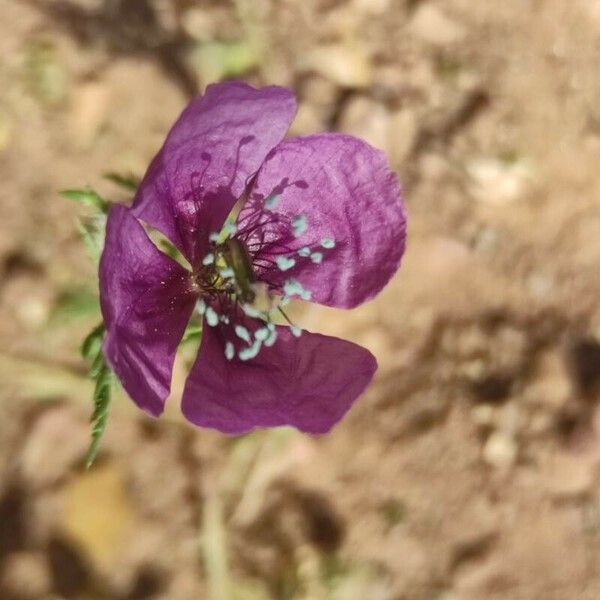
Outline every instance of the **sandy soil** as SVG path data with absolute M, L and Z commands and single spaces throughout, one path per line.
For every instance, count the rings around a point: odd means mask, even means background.
M 596 0 L 444 0 L 211 0 L 4 0 L 0 6 L 0 497 L 0 599 L 108 599 L 557 600 L 600 599 L 600 277 L 600 78 L 600 6 Z M 292 133 L 338 130 L 360 135 L 387 152 L 404 185 L 410 216 L 409 246 L 401 272 L 375 301 L 349 313 L 310 307 L 300 315 L 304 327 L 353 339 L 373 350 L 381 364 L 376 381 L 334 433 L 317 439 L 282 429 L 234 440 L 191 428 L 179 418 L 176 396 L 161 421 L 148 421 L 123 398 L 114 407 L 100 460 L 90 472 L 83 469 L 92 400 L 77 346 L 97 318 L 93 271 L 75 230 L 78 208 L 57 197 L 57 190 L 89 183 L 116 200 L 125 197 L 101 175 L 108 171 L 142 173 L 186 100 L 213 79 L 236 75 L 256 84 L 277 83 L 294 87 L 301 105 Z M 175 397 L 183 379 L 183 359 L 174 376 Z

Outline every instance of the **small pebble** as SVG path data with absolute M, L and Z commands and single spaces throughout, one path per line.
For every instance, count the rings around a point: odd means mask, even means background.
M 516 442 L 513 437 L 505 433 L 499 432 L 495 432 L 490 435 L 485 444 L 483 450 L 483 458 L 486 463 L 493 467 L 500 469 L 507 469 L 511 467 L 515 464 L 518 452 L 518 447 Z
M 439 9 L 431 4 L 427 3 L 420 4 L 410 24 L 410 28 L 414 35 L 431 44 L 442 46 L 458 42 L 464 37 L 465 33 L 464 28 Z

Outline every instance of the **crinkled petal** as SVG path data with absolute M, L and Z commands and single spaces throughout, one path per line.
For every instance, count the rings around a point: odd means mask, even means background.
M 107 335 L 104 344 L 104 352 L 107 360 L 128 393 L 140 408 L 155 416 L 161 413 L 170 390 L 171 376 L 176 351 L 194 307 L 195 297 L 191 287 L 190 274 L 176 262 L 159 251 L 150 240 L 143 228 L 128 208 L 116 204 L 110 211 L 107 223 L 105 245 L 100 265 L 100 299 Z
M 356 344 L 333 337 L 304 332 L 300 338 L 295 338 L 287 327 L 277 327 L 277 340 L 271 348 L 263 346 L 256 357 L 244 362 L 236 356 L 228 361 L 224 354 L 225 343 L 234 339 L 226 328 L 205 326 L 199 354 L 186 382 L 182 402 L 182 411 L 186 418 L 196 425 L 213 428 L 227 434 L 241 434 L 259 427 L 290 425 L 306 433 L 318 434 L 328 432 L 346 413 L 371 380 L 377 368 L 376 360 L 370 352 Z M 239 340 L 233 342 L 239 350 Z
M 189 104 L 171 130 L 162 148 L 151 164 L 134 199 L 133 214 L 167 236 L 183 253 L 194 266 L 205 253 L 208 234 L 219 229 L 245 188 L 248 178 L 258 170 L 268 152 L 283 138 L 295 114 L 296 104 L 293 94 L 285 88 L 275 86 L 256 89 L 242 82 L 226 82 L 208 86 L 204 95 L 197 98 Z
M 386 284 L 398 268 L 405 247 L 406 217 L 400 186 L 383 153 L 360 140 L 344 134 L 321 134 L 285 140 L 270 153 L 258 174 L 250 198 L 238 218 L 238 228 L 255 257 L 261 279 L 280 291 L 289 279 L 297 280 L 311 294 L 311 300 L 330 306 L 351 308 L 375 296 Z

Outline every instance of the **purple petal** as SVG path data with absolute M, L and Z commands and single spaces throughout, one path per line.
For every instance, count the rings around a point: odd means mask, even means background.
M 199 353 L 185 386 L 182 402 L 182 411 L 186 418 L 196 425 L 214 428 L 227 434 L 242 434 L 255 428 L 291 425 L 304 432 L 315 434 L 328 432 L 344 415 L 370 382 L 377 368 L 376 360 L 371 353 L 356 344 L 336 338 L 304 332 L 300 338 L 295 338 L 287 327 L 277 327 L 278 338 L 272 347 L 263 346 L 256 357 L 244 362 L 235 357 L 231 360 L 226 359 L 224 349 L 227 341 L 235 343 L 237 349 L 241 348 L 239 337 L 236 342 L 227 329 L 205 327 Z
M 189 104 L 171 130 L 162 148 L 151 164 L 135 197 L 133 209 L 135 215 L 163 233 L 178 247 L 194 266 L 205 253 L 208 235 L 221 227 L 226 217 L 244 190 L 248 178 L 258 170 L 268 152 L 283 138 L 296 112 L 296 103 L 292 93 L 287 89 L 275 86 L 256 89 L 242 82 L 227 82 L 208 86 L 204 95 L 197 98 Z
M 250 199 L 239 216 L 238 227 L 241 237 L 246 237 L 261 279 L 280 291 L 289 279 L 297 280 L 311 294 L 311 299 L 324 305 L 351 308 L 375 296 L 386 284 L 398 268 L 405 247 L 406 217 L 400 186 L 383 153 L 354 137 L 340 134 L 321 134 L 285 140 L 269 155 L 258 174 Z M 279 198 L 271 210 L 278 222 L 259 227 L 248 233 L 261 219 L 266 222 L 269 213 L 260 213 L 262 205 L 270 206 L 274 195 Z M 275 263 L 280 255 L 295 260 L 293 268 L 283 269 Z M 332 239 L 335 244 L 333 248 L 322 247 L 327 245 Z
M 191 287 L 190 274 L 177 263 L 162 253 L 155 247 L 138 221 L 126 207 L 116 204 L 110 211 L 107 224 L 105 246 L 100 265 L 100 300 L 107 333 L 104 345 L 106 359 L 119 378 L 127 392 L 140 408 L 155 416 L 161 413 L 170 389 L 171 375 L 176 351 L 194 306 L 195 296 Z

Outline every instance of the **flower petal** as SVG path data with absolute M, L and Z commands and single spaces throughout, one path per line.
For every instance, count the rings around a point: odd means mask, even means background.
M 116 204 L 110 211 L 107 223 L 105 245 L 100 264 L 100 301 L 107 333 L 104 345 L 104 352 L 107 360 L 128 393 L 140 408 L 155 416 L 161 413 L 170 390 L 171 376 L 176 350 L 192 312 L 195 300 L 189 273 L 177 263 L 159 251 L 150 240 L 143 228 L 128 208 Z
M 255 428 L 291 425 L 304 432 L 316 434 L 328 432 L 345 414 L 373 377 L 377 367 L 376 361 L 372 354 L 360 346 L 337 338 L 304 332 L 300 338 L 295 337 L 288 327 L 277 327 L 277 340 L 272 347 L 263 346 L 256 357 L 243 361 L 235 357 L 228 361 L 223 350 L 232 343 L 240 347 L 227 329 L 205 327 L 199 353 L 186 383 L 182 401 L 182 410 L 186 418 L 196 425 L 214 428 L 229 434 L 242 434 Z
M 398 268 L 405 247 L 406 217 L 400 186 L 383 153 L 355 137 L 339 134 L 321 134 L 285 140 L 270 153 L 258 174 L 250 198 L 238 218 L 239 236 L 245 236 L 259 270 L 258 277 L 280 292 L 288 280 L 295 280 L 311 293 L 311 300 L 327 305 L 348 308 L 353 307 L 375 296 L 386 284 Z M 277 266 L 279 255 L 295 259 L 294 267 L 284 269 Z M 267 223 L 269 214 L 274 215 L 277 222 L 271 225 Z M 261 218 L 265 225 L 256 227 Z
M 242 82 L 226 82 L 208 86 L 204 95 L 193 100 L 183 112 L 171 130 L 162 148 L 151 164 L 134 199 L 134 214 L 167 236 L 183 253 L 194 266 L 203 257 L 209 233 L 219 229 L 245 188 L 248 178 L 256 172 L 267 154 L 284 136 L 295 114 L 296 104 L 293 94 L 285 88 L 274 86 L 256 89 Z

